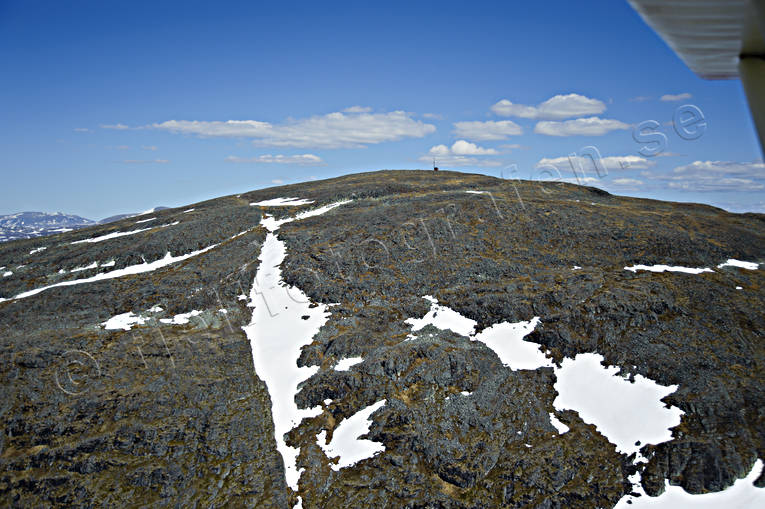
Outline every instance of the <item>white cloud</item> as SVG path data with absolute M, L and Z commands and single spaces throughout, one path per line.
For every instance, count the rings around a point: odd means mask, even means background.
M 384 113 L 350 112 L 332 112 L 322 116 L 314 116 L 278 124 L 252 120 L 204 121 L 172 120 L 153 124 L 146 127 L 182 134 L 196 135 L 202 137 L 227 137 L 252 138 L 254 144 L 260 146 L 314 148 L 361 148 L 367 145 L 400 140 L 406 138 L 419 138 L 436 131 L 435 126 L 413 119 L 412 114 L 402 111 Z
M 463 140 L 457 140 L 449 147 L 443 144 L 437 145 L 431 147 L 428 154 L 418 159 L 423 162 L 432 162 L 435 157 L 436 163 L 439 167 L 494 167 L 502 164 L 496 160 L 480 159 L 469 156 L 492 155 L 496 155 L 500 153 L 494 149 L 481 147 L 473 143 Z
M 86 128 L 74 128 L 74 131 L 77 132 L 83 133 L 86 132 L 90 132 L 90 129 Z
M 560 119 L 590 115 L 597 115 L 603 113 L 607 108 L 602 101 L 577 94 L 557 95 L 535 106 L 515 104 L 504 98 L 490 107 L 491 111 L 500 116 L 507 116 L 536 119 Z
M 143 150 L 156 151 L 157 149 L 157 147 L 155 146 L 143 146 L 141 147 Z
M 275 184 L 283 184 L 284 182 L 283 180 L 279 179 L 274 179 L 270 181 L 272 182 L 270 183 Z
M 100 127 L 104 129 L 121 130 L 125 130 L 130 129 L 130 127 L 126 125 L 119 123 L 117 124 L 113 124 L 101 125 Z
M 680 101 L 689 99 L 693 96 L 689 93 L 681 93 L 676 95 L 670 94 L 661 95 L 660 100 L 667 102 L 676 101 Z
M 307 165 L 320 165 L 324 163 L 320 157 L 313 154 L 286 155 L 280 154 L 273 155 L 268 154 L 263 155 L 250 158 L 245 158 L 234 156 L 229 156 L 226 158 L 226 162 L 241 163 L 270 164 L 284 164 Z
M 499 148 L 511 150 L 514 149 L 518 149 L 525 150 L 530 148 L 531 147 L 520 144 L 501 144 L 503 145 L 499 145 Z
M 654 180 L 666 182 L 667 187 L 678 190 L 698 192 L 713 192 L 727 191 L 742 192 L 759 191 L 765 189 L 765 165 L 762 161 L 746 162 L 716 161 L 695 161 L 690 164 L 676 167 L 670 174 L 651 174 L 646 176 Z
M 578 156 L 565 156 L 554 158 L 542 158 L 536 165 L 537 169 L 544 166 L 553 166 L 560 171 L 572 171 L 572 163 L 577 172 L 581 170 L 587 171 L 596 170 L 595 163 L 590 157 Z M 609 156 L 603 157 L 599 160 L 605 167 L 606 171 L 619 170 L 645 169 L 657 165 L 654 161 L 639 156 L 631 155 L 625 156 Z
M 536 124 L 534 131 L 536 133 L 551 136 L 574 136 L 579 135 L 598 136 L 603 135 L 615 130 L 625 130 L 630 129 L 630 125 L 614 119 L 604 119 L 597 117 L 589 117 L 563 121 L 541 121 Z
M 456 140 L 451 148 L 451 152 L 456 155 L 495 155 L 499 153 L 494 149 L 481 147 L 473 143 L 463 140 Z
M 503 140 L 510 136 L 522 134 L 522 128 L 514 122 L 509 121 L 466 121 L 454 123 L 454 132 L 457 137 L 481 141 L 492 140 Z
M 628 99 L 629 102 L 644 102 L 652 99 L 651 98 L 650 96 L 637 96 Z
M 690 179 L 679 177 L 669 178 L 668 187 L 672 189 L 701 192 L 722 191 L 737 191 L 741 192 L 754 191 L 765 189 L 765 184 L 754 181 L 750 179 L 738 178 L 716 177 L 705 176 Z
M 695 176 L 706 176 L 710 175 L 727 176 L 737 176 L 749 178 L 754 178 L 765 179 L 765 163 L 760 161 L 750 162 L 710 161 L 695 161 L 690 164 L 676 167 L 673 171 L 675 174 L 679 174 Z
M 442 120 L 444 118 L 443 115 L 434 113 L 424 113 L 423 112 L 422 117 L 430 119 Z
M 349 113 L 367 113 L 372 111 L 372 107 L 364 107 L 360 106 L 356 105 L 358 106 L 352 106 L 343 110 L 344 112 Z
M 610 181 L 613 184 L 620 186 L 635 187 L 643 185 L 643 181 L 637 179 L 629 178 L 618 178 Z

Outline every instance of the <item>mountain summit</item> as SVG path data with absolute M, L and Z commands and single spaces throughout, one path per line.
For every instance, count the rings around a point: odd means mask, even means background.
M 594 188 L 558 183 L 509 180 L 445 171 L 381 171 L 254 191 L 41 238 L 0 244 L 1 406 L 4 432 L 0 437 L 0 495 L 7 506 L 110 506 L 127 500 L 142 507 L 625 507 L 680 488 L 693 494 L 749 490 L 762 497 L 765 475 L 759 475 L 765 455 L 764 312 L 765 215 L 733 214 L 710 206 L 618 197 Z

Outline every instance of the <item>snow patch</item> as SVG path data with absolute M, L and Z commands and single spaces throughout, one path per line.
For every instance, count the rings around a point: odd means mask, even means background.
M 151 218 L 135 221 L 135 224 L 138 224 L 155 220 L 157 218 L 155 217 L 151 217 Z
M 514 323 L 503 322 L 494 325 L 484 330 L 480 333 L 470 338 L 473 341 L 479 341 L 485 344 L 495 352 L 504 365 L 514 370 L 533 370 L 542 367 L 554 367 L 553 362 L 540 351 L 537 343 L 524 341 L 523 337 L 531 333 L 539 322 L 539 317 L 535 317 L 531 320 Z
M 552 405 L 558 410 L 569 409 L 577 411 L 584 421 L 591 424 L 623 453 L 628 455 L 641 449 L 635 442 L 655 444 L 671 440 L 672 436 L 670 429 L 680 424 L 682 411 L 675 407 L 668 407 L 659 400 L 674 392 L 678 386 L 663 386 L 641 375 L 636 375 L 634 384 L 617 375 L 619 367 L 602 365 L 603 358 L 600 354 L 585 353 L 577 355 L 574 359 L 566 358 L 556 370 L 556 382 L 554 386 L 558 394 Z
M 133 325 L 143 325 L 146 321 L 146 319 L 140 316 L 136 315 L 132 312 L 128 312 L 114 316 L 102 324 L 106 330 L 122 330 L 129 331 Z
M 251 206 L 296 206 L 310 204 L 315 202 L 312 200 L 301 199 L 296 197 L 281 197 L 268 200 L 262 200 L 264 201 L 250 203 Z
M 431 307 L 428 313 L 420 319 L 412 318 L 408 319 L 404 322 L 412 325 L 412 330 L 415 331 L 422 329 L 427 325 L 432 325 L 443 330 L 451 330 L 458 334 L 469 336 L 474 333 L 477 322 L 464 316 L 449 308 L 438 304 L 438 300 L 431 296 L 427 295 L 422 298 L 431 301 Z
M 163 308 L 157 305 L 154 306 L 148 310 L 148 312 L 153 313 L 158 313 L 163 311 Z
M 372 423 L 370 415 L 386 404 L 386 400 L 381 400 L 359 411 L 352 416 L 342 421 L 334 430 L 332 439 L 327 445 L 326 440 L 326 431 L 324 430 L 317 435 L 318 444 L 329 458 L 340 456 L 337 464 L 331 464 L 331 468 L 335 471 L 345 468 L 385 450 L 385 446 L 381 443 L 358 438 L 368 432 Z
M 743 268 L 749 270 L 756 270 L 760 264 L 753 262 L 749 262 L 741 261 L 734 259 L 729 259 L 716 267 L 721 268 L 728 266 Z
M 14 273 L 11 271 L 6 271 L 3 273 L 3 277 L 9 277 Z
M 303 347 L 311 343 L 314 336 L 329 318 L 329 306 L 322 304 L 310 308 L 310 300 L 299 288 L 286 286 L 282 279 L 280 266 L 286 257 L 286 246 L 274 233 L 282 224 L 324 213 L 347 202 L 347 201 L 332 204 L 287 218 L 279 220 L 269 216 L 263 218 L 260 224 L 269 230 L 258 257 L 260 261 L 251 291 L 248 305 L 254 307 L 251 323 L 243 328 L 250 341 L 256 373 L 266 383 L 272 402 L 272 412 L 277 449 L 284 460 L 286 482 L 292 489 L 297 490 L 301 471 L 297 469 L 296 460 L 299 452 L 298 448 L 287 446 L 284 435 L 300 423 L 303 418 L 317 416 L 323 411 L 321 406 L 308 409 L 300 409 L 295 402 L 299 384 L 317 372 L 319 367 L 298 367 L 297 362 Z
M 690 508 L 695 509 L 744 509 L 758 507 L 765 507 L 765 489 L 758 488 L 753 484 L 763 470 L 763 461 L 759 458 L 746 478 L 736 480 L 733 485 L 723 491 L 696 495 L 687 493 L 679 486 L 670 485 L 669 481 L 665 481 L 665 492 L 656 498 L 647 496 L 639 483 L 639 474 L 629 477 L 633 484 L 633 491 L 641 495 L 638 499 L 628 494 L 621 498 L 614 509 L 639 509 L 643 508 L 662 509 Z
M 89 265 L 80 267 L 72 268 L 69 272 L 73 273 L 92 269 L 97 268 L 99 266 L 98 262 L 94 262 Z
M 182 212 L 184 213 L 189 213 L 194 211 L 196 209 L 194 208 L 190 208 L 192 209 L 188 209 L 184 211 Z
M 28 253 L 31 255 L 41 252 L 47 249 L 48 248 L 44 246 L 42 247 L 40 247 L 32 250 Z
M 353 357 L 351 358 L 346 358 L 339 361 L 335 366 L 334 371 L 347 371 L 353 366 L 364 361 L 362 357 Z
M 221 244 L 214 244 L 205 248 L 182 255 L 176 256 L 172 256 L 169 251 L 164 258 L 149 263 L 145 262 L 109 272 L 98 274 L 92 277 L 62 282 L 21 293 L 13 298 L 20 299 L 32 296 L 54 287 L 69 286 L 110 279 L 153 271 L 171 264 L 191 258 L 215 248 Z
M 667 271 L 672 272 L 678 272 L 694 274 L 698 274 L 706 272 L 715 272 L 709 268 L 691 268 L 679 266 L 657 265 L 650 266 L 644 265 L 635 265 L 631 267 L 624 267 L 624 269 L 634 272 L 641 270 L 655 272 L 663 272 Z
M 115 232 L 97 237 L 71 242 L 71 244 L 92 243 L 96 243 L 115 238 L 137 234 L 151 229 L 153 228 L 145 228 L 124 232 Z
M 486 191 L 468 190 L 467 189 L 466 193 L 471 194 L 484 194 L 488 193 Z
M 555 427 L 559 434 L 563 434 L 569 431 L 571 429 L 567 425 L 558 420 L 554 413 L 549 413 L 550 423 Z
M 198 310 L 192 310 L 191 312 L 185 313 L 175 315 L 171 320 L 170 318 L 160 319 L 159 321 L 166 324 L 180 325 L 184 325 L 189 323 L 191 317 L 199 316 L 202 312 Z

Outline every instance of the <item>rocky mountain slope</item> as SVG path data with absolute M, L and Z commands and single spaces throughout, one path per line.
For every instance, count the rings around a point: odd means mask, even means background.
M 714 207 L 618 197 L 596 189 L 565 184 L 507 180 L 454 172 L 384 171 L 267 189 L 157 212 L 147 223 L 129 219 L 43 238 L 14 241 L 0 247 L 0 297 L 0 419 L 0 505 L 9 507 L 96 506 L 225 507 L 612 507 L 662 494 L 669 482 L 691 493 L 719 492 L 750 473 L 765 458 L 764 311 L 765 215 L 728 213 Z M 562 403 L 564 369 L 591 354 L 617 372 L 617 382 L 635 387 L 649 379 L 667 390 L 659 406 L 680 416 L 666 438 L 626 445 L 612 436 L 603 420 Z M 357 423 L 370 454 L 351 462 L 337 458 L 348 423 Z M 486 338 L 501 329 L 538 364 L 519 367 L 515 354 Z M 754 485 L 765 487 L 765 474 Z
M 0 242 L 20 239 L 31 238 L 65 232 L 96 224 L 94 221 L 79 216 L 60 213 L 22 212 L 20 213 L 0 216 Z

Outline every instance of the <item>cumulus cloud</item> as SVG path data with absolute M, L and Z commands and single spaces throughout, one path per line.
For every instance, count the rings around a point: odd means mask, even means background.
M 689 99 L 693 96 L 689 93 L 681 93 L 679 94 L 666 94 L 661 96 L 660 99 L 662 101 L 669 102 L 676 101 L 680 101 Z
M 501 163 L 495 160 L 487 159 L 479 159 L 472 156 L 496 155 L 500 153 L 494 149 L 481 147 L 465 140 L 456 140 L 451 147 L 441 144 L 431 147 L 427 155 L 420 157 L 419 160 L 425 162 L 431 162 L 435 158 L 438 166 L 445 167 L 492 167 L 499 166 Z
M 597 117 L 589 117 L 563 121 L 541 121 L 536 124 L 534 131 L 536 133 L 551 136 L 575 136 L 579 135 L 598 136 L 603 135 L 615 130 L 625 130 L 630 129 L 630 125 L 620 121 L 612 119 L 605 119 Z
M 412 114 L 402 111 L 396 111 L 385 113 L 371 113 L 363 111 L 346 111 L 294 120 L 280 124 L 251 120 L 205 121 L 173 120 L 153 124 L 145 127 L 181 134 L 209 137 L 251 138 L 257 146 L 312 148 L 361 148 L 371 144 L 400 140 L 406 138 L 420 138 L 435 131 L 435 126 L 413 119 Z
M 504 116 L 537 119 L 560 119 L 590 115 L 597 115 L 603 113 L 607 108 L 602 101 L 573 93 L 565 95 L 557 95 L 543 102 L 536 106 L 515 104 L 504 98 L 490 107 L 491 111 L 500 116 Z
M 491 148 L 484 148 L 470 142 L 463 140 L 456 140 L 451 148 L 451 152 L 456 155 L 495 155 L 499 153 L 496 150 Z
M 548 166 L 553 166 L 561 171 L 566 170 L 573 170 L 580 171 L 580 169 L 587 171 L 591 169 L 596 171 L 595 160 L 589 157 L 574 155 L 576 156 L 566 156 L 554 158 L 542 158 L 536 165 L 537 168 Z M 625 156 L 607 156 L 600 159 L 599 163 L 602 163 L 607 171 L 618 170 L 622 170 L 645 169 L 657 165 L 654 161 L 639 156 L 631 155 Z
M 271 164 L 289 164 L 309 166 L 314 166 L 323 164 L 323 160 L 318 156 L 311 154 L 286 155 L 280 154 L 273 155 L 268 154 L 258 156 L 249 158 L 245 158 L 234 156 L 228 156 L 226 159 L 227 162 L 238 163 Z
M 454 123 L 454 132 L 457 137 L 481 141 L 496 140 L 503 140 L 510 136 L 522 134 L 522 128 L 514 122 L 509 121 L 464 121 Z

